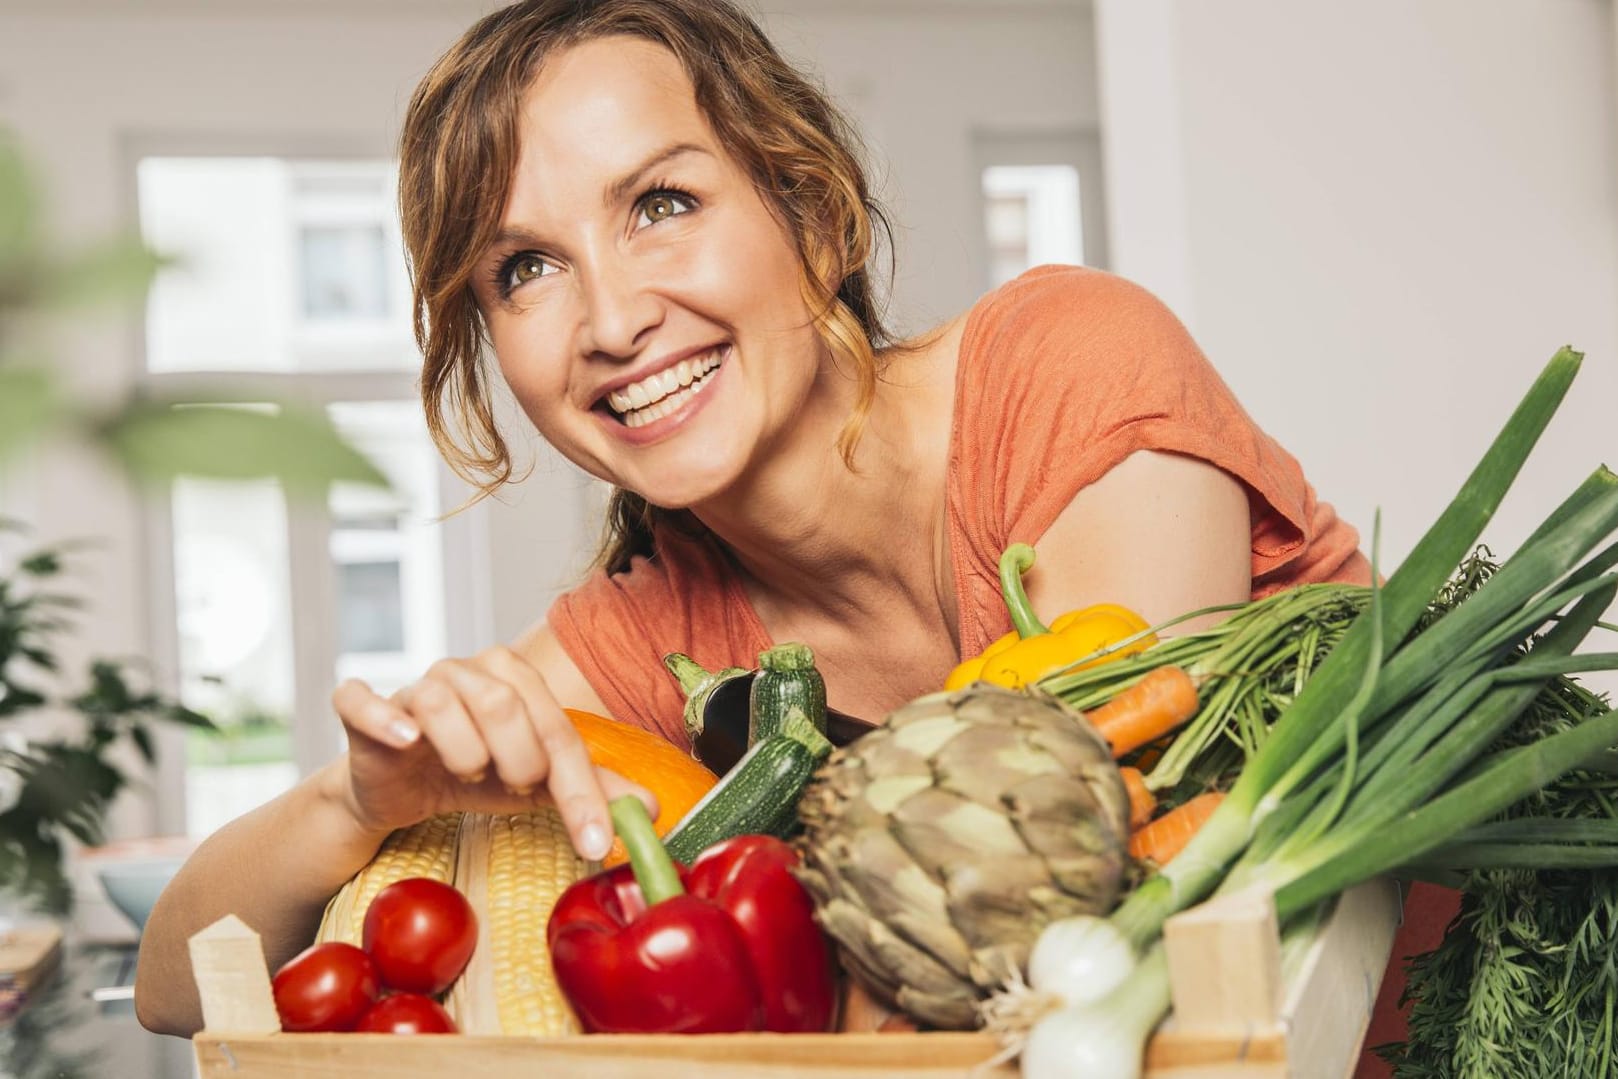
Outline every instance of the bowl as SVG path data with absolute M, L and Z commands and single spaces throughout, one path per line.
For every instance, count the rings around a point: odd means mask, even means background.
M 148 859 L 112 862 L 99 866 L 96 874 L 109 900 L 120 912 L 126 916 L 138 931 L 142 930 L 159 896 L 184 861 L 183 857 L 172 856 Z

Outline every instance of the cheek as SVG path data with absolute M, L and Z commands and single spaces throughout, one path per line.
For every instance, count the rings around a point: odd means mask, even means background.
M 490 347 L 499 375 L 514 398 L 531 421 L 543 431 L 547 415 L 555 413 L 557 404 L 565 399 L 566 381 L 565 365 L 558 362 L 558 358 L 533 344 L 534 334 L 524 326 L 508 324 L 504 326 L 491 326 L 489 330 Z
M 749 314 L 760 327 L 776 331 L 793 329 L 807 323 L 807 310 L 800 294 L 798 263 L 792 242 L 780 225 L 761 207 L 726 220 L 725 227 L 711 231 L 683 269 L 688 281 L 713 298 L 724 297 L 728 307 Z

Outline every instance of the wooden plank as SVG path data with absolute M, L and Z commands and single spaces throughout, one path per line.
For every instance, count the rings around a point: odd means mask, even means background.
M 1285 1009 L 1289 1025 L 1289 1056 L 1294 1062 L 1291 1076 L 1328 1079 L 1352 1076 L 1400 919 L 1400 897 L 1397 883 L 1384 877 L 1353 887 L 1339 898 L 1336 908 L 1313 942 L 1297 976 L 1289 984 Z
M 785 1077 L 840 1079 L 938 1079 L 973 1074 L 981 1079 L 1016 1079 L 1014 1063 L 972 1072 L 999 1052 L 993 1037 L 979 1033 L 889 1034 L 641 1036 L 624 1035 L 539 1039 L 467 1036 L 432 1036 L 289 1034 L 253 1037 L 222 1037 L 203 1032 L 193 1040 L 201 1079 L 351 1079 L 355 1076 L 387 1076 L 391 1079 L 434 1079 L 458 1074 L 574 1076 L 602 1079 L 758 1079 Z
M 1238 1042 L 1260 1037 L 1280 1027 L 1283 989 L 1278 921 L 1272 895 L 1268 890 L 1252 890 L 1215 898 L 1168 919 L 1162 935 L 1170 973 L 1173 1010 L 1179 1030 L 1189 1035 L 1235 1038 Z
M 212 1033 L 268 1034 L 280 1031 L 280 1025 L 259 935 L 234 915 L 228 915 L 193 935 L 188 942 L 193 973 L 198 988 L 205 1028 Z

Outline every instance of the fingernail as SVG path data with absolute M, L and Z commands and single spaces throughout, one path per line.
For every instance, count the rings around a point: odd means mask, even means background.
M 480 783 L 487 777 L 487 769 L 481 769 L 474 773 L 459 776 L 462 782 L 468 784 L 475 784 Z
M 420 737 L 420 730 L 417 726 L 401 719 L 392 721 L 388 724 L 387 731 L 396 745 L 403 747 L 411 745 Z
M 580 845 L 579 853 L 588 860 L 599 860 L 607 854 L 610 848 L 610 838 L 607 832 L 599 823 L 589 823 L 580 833 Z
M 506 784 L 506 790 L 515 797 L 527 798 L 533 795 L 537 788 L 533 785 L 517 786 Z

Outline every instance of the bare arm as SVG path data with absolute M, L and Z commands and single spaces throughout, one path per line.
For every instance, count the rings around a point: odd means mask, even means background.
M 374 855 L 389 831 L 362 828 L 345 802 L 347 756 L 326 766 L 284 794 L 223 827 L 197 849 L 162 893 L 141 936 L 135 995 L 137 1017 L 143 1026 L 156 1032 L 189 1036 L 201 1027 L 201 1012 L 188 953 L 189 936 L 227 914 L 235 914 L 261 935 L 268 964 L 272 970 L 313 941 L 324 906 L 334 893 Z
M 357 680 L 339 686 L 332 701 L 348 733 L 350 750 L 278 798 L 236 820 L 204 842 L 163 892 L 142 935 L 136 985 L 136 1016 L 151 1031 L 189 1036 L 201 1027 L 200 1008 L 189 964 L 188 938 L 227 913 L 234 913 L 261 935 L 271 971 L 312 943 L 325 903 L 376 851 L 390 831 L 451 809 L 514 813 L 550 799 L 557 805 L 581 854 L 599 858 L 612 840 L 605 800 L 620 793 L 638 793 L 655 812 L 655 803 L 641 788 L 591 765 L 585 748 L 557 700 L 599 710 L 600 702 L 543 624 L 511 648 L 493 648 L 468 660 L 441 660 L 418 682 L 385 699 Z
M 1026 582 L 1033 607 L 1048 620 L 1066 611 L 1094 603 L 1117 603 L 1136 611 L 1152 624 L 1204 607 L 1246 601 L 1251 597 L 1251 521 L 1246 491 L 1237 480 L 1204 460 L 1156 451 L 1140 451 L 1131 455 L 1091 486 L 1080 492 L 1035 545 L 1038 558 Z M 1221 619 L 1214 614 L 1178 625 L 1172 632 L 1185 633 Z

